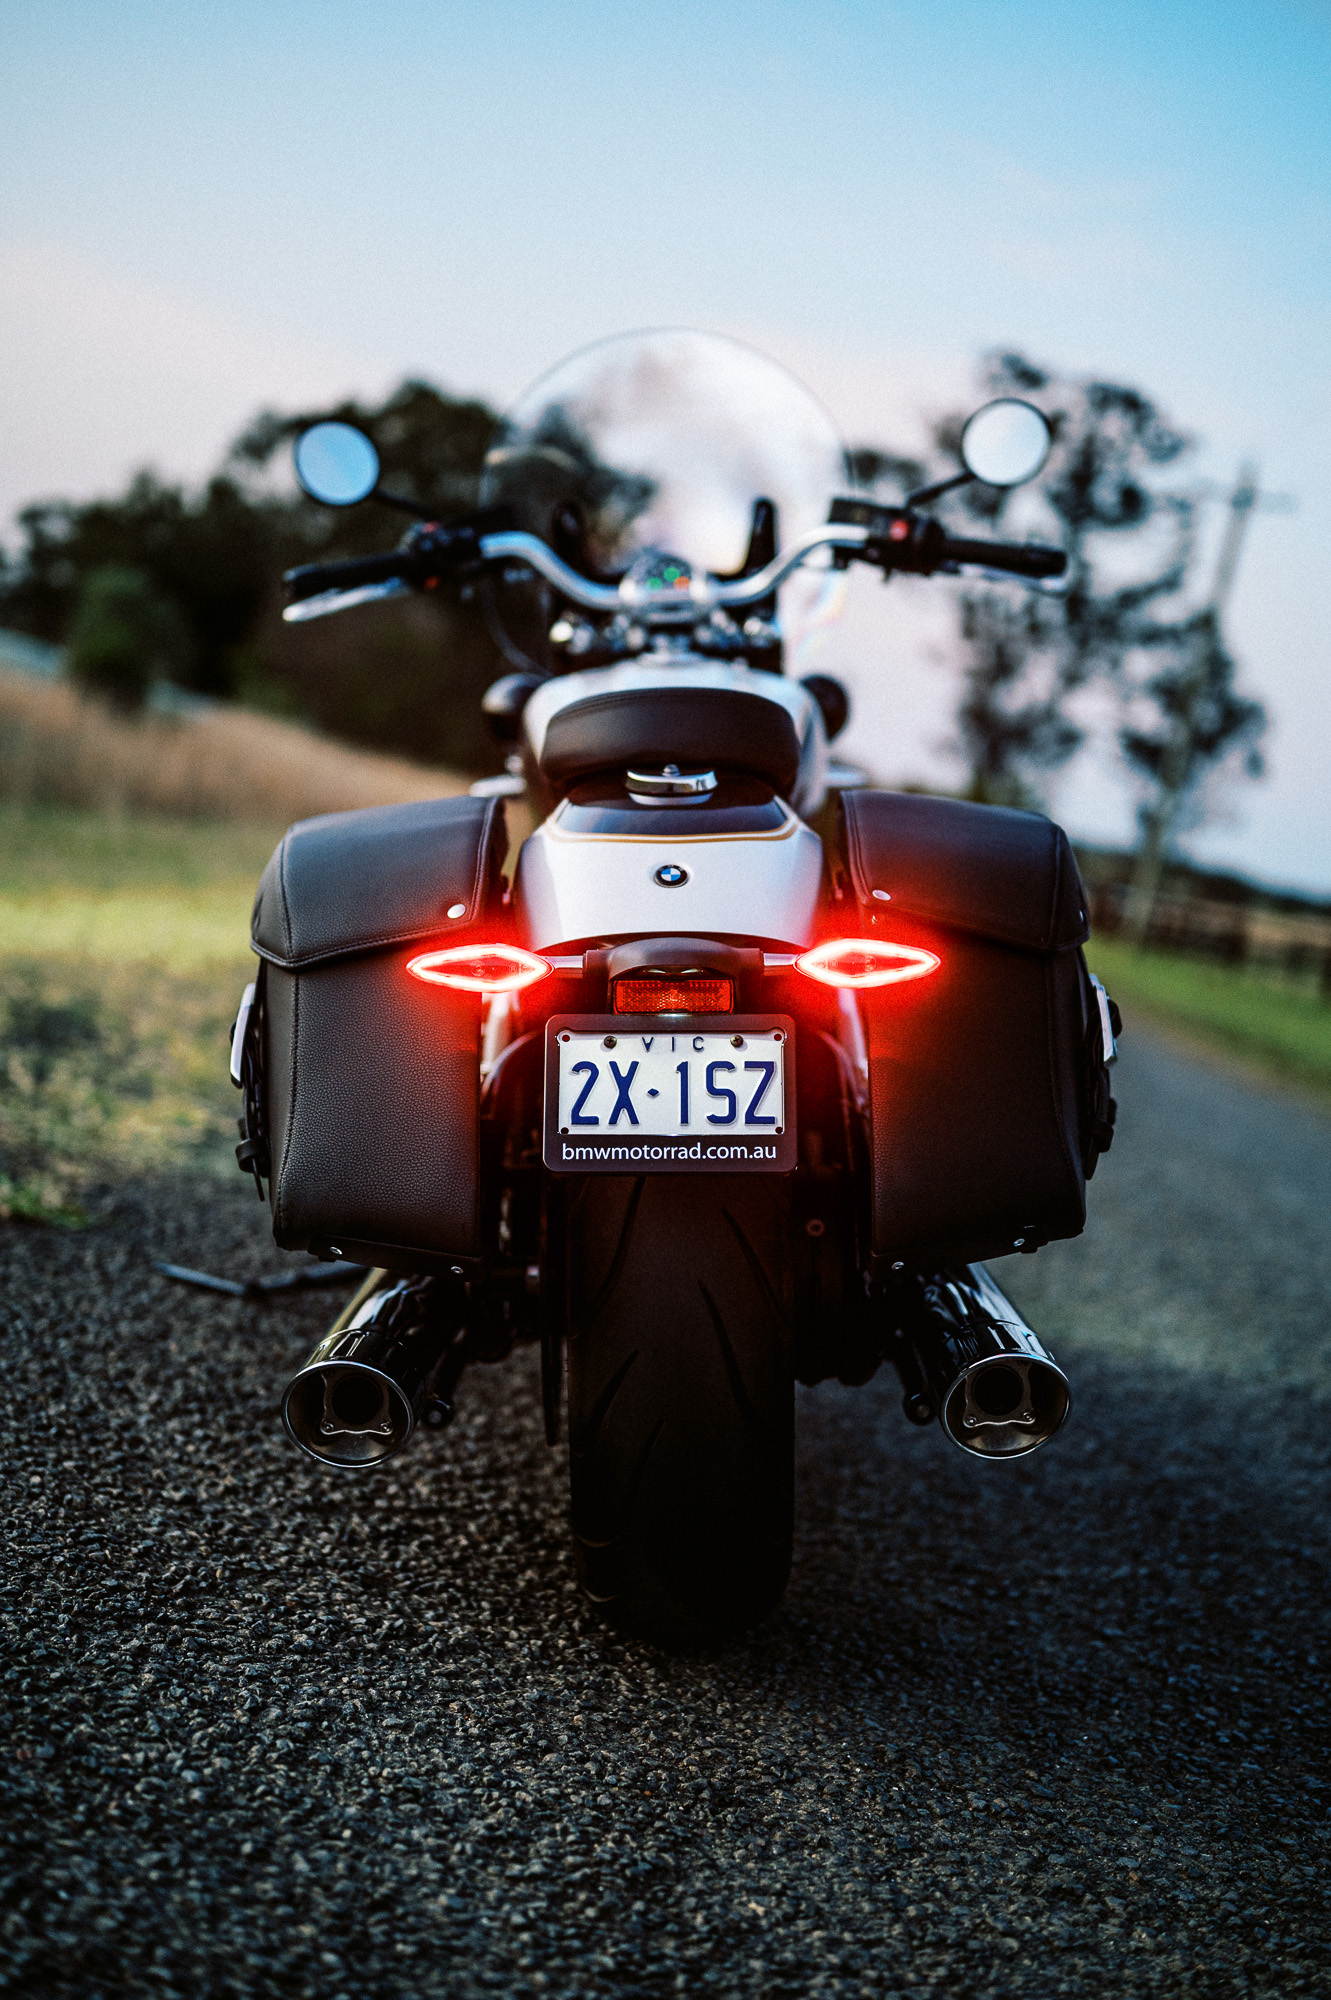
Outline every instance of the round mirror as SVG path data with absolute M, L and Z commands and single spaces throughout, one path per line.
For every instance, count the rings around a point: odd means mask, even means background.
M 972 414 L 961 435 L 960 454 L 967 471 L 981 482 L 999 487 L 1012 487 L 1030 480 L 1042 469 L 1049 452 L 1052 437 L 1046 419 L 1038 409 L 1021 399 L 1003 398 L 991 402 Z
M 310 427 L 296 441 L 293 455 L 297 478 L 308 495 L 330 506 L 349 506 L 364 499 L 374 491 L 379 477 L 379 460 L 374 445 L 364 433 L 342 422 L 326 421 Z

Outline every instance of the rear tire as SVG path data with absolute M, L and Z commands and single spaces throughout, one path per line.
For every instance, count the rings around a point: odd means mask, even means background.
M 792 1534 L 794 1429 L 790 1326 L 789 1198 L 785 1185 L 765 1176 L 649 1176 L 635 1178 L 587 1177 L 571 1194 L 567 1228 L 570 1465 L 573 1532 L 582 1586 L 618 1623 L 670 1644 L 702 1639 L 755 1622 L 774 1608 L 789 1574 Z

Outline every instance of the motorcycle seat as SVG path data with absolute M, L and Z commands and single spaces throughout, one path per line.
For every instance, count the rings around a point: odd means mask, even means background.
M 783 702 L 744 688 L 688 685 L 627 688 L 591 693 L 559 708 L 548 717 L 540 741 L 532 746 L 542 778 L 560 794 L 582 780 L 604 772 L 676 764 L 682 768 L 709 766 L 747 773 L 760 778 L 785 797 L 794 789 L 801 762 L 801 742 L 791 710 Z

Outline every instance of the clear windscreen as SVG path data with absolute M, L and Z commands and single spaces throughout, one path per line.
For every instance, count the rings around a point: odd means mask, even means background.
M 515 525 L 536 534 L 583 573 L 608 580 L 622 575 L 645 549 L 659 550 L 722 577 L 740 570 L 749 551 L 757 501 L 773 503 L 776 552 L 826 522 L 830 498 L 846 486 L 845 452 L 829 415 L 807 389 L 779 365 L 737 341 L 692 331 L 670 329 L 614 337 L 582 350 L 539 379 L 516 403 L 485 463 L 481 502 L 508 508 Z M 797 572 L 781 593 L 781 621 L 789 666 L 833 607 L 837 591 L 831 571 Z M 511 605 L 515 623 L 530 632 L 530 608 Z

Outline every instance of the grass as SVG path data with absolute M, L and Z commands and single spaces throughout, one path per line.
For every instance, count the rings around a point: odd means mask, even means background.
M 278 719 L 220 707 L 132 719 L 114 714 L 61 680 L 0 668 L 0 1217 L 75 1224 L 96 1218 L 112 1183 L 124 1174 L 182 1166 L 230 1172 L 238 1101 L 227 1076 L 227 1029 L 254 963 L 248 951 L 249 918 L 257 876 L 286 824 L 314 814 L 457 793 L 466 780 L 338 744 Z
M 1087 958 L 1124 1011 L 1129 1031 L 1133 1012 L 1184 1032 L 1199 1042 L 1246 1060 L 1267 1074 L 1331 1095 L 1331 1006 L 1318 993 L 1251 971 L 1154 951 L 1137 951 L 1118 941 L 1094 939 Z
M 222 705 L 173 717 L 155 713 L 132 719 L 114 714 L 61 679 L 45 680 L 0 666 L 0 797 L 21 804 L 71 807 L 111 818 L 120 815 L 189 817 L 266 825 L 335 810 L 458 793 L 467 782 L 457 774 L 420 767 L 396 758 L 369 754 L 323 738 L 296 724 Z
M 282 827 L 101 816 L 48 807 L 25 810 L 0 810 L 0 1216 L 75 1224 L 97 1217 L 106 1187 L 124 1174 L 188 1166 L 201 1171 L 229 1171 L 238 1104 L 227 1074 L 227 1032 L 241 988 L 253 971 L 247 931 L 255 881 Z

